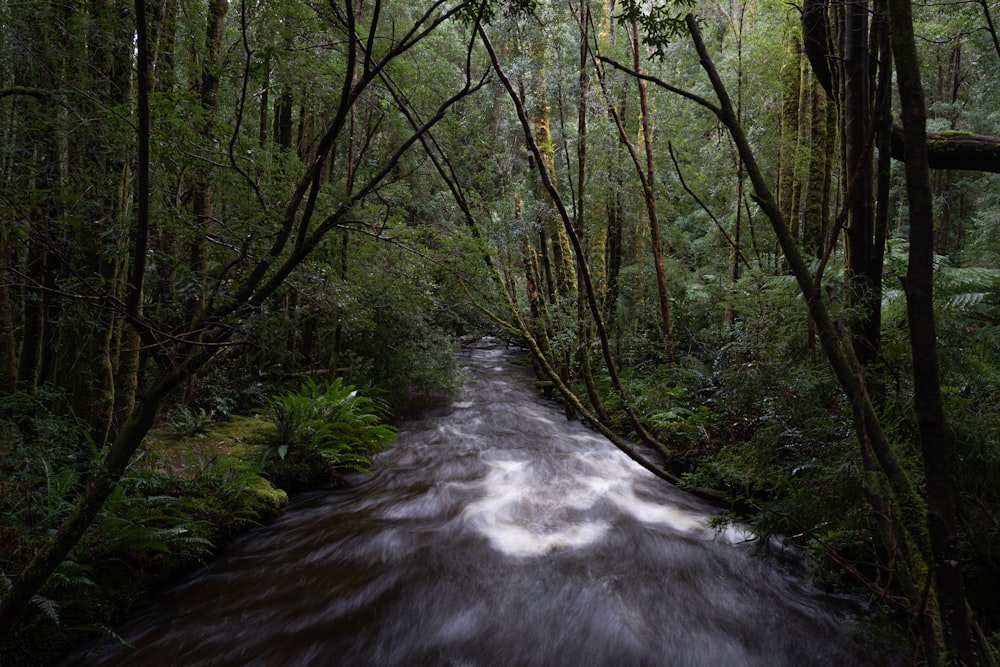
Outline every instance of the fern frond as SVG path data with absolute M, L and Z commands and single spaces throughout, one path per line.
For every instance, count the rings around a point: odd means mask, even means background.
M 970 311 L 975 307 L 983 303 L 989 298 L 990 294 L 983 292 L 963 292 L 948 297 L 942 302 L 941 310 L 957 314 L 965 313 Z
M 59 607 L 58 603 L 51 599 L 38 594 L 31 597 L 31 604 L 40 610 L 46 616 L 58 626 L 60 622 L 59 611 Z

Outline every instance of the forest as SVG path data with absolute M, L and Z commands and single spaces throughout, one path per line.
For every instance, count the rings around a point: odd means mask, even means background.
M 87 637 L 105 633 L 157 579 L 202 561 L 240 529 L 262 520 L 316 476 L 366 467 L 392 441 L 395 416 L 455 393 L 463 381 L 456 353 L 463 340 L 494 335 L 528 349 L 538 388 L 663 479 L 720 504 L 760 535 L 778 535 L 800 548 L 826 586 L 864 593 L 916 665 L 996 665 L 1000 643 L 1000 186 L 1000 43 L 991 0 L 970 1 L 582 0 L 174 0 L 1 2 L 0 19 L 0 662 L 44 665 Z M 208 432 L 233 446 L 179 458 L 177 440 Z M 108 591 L 109 573 L 126 566 L 143 585 L 128 593 Z

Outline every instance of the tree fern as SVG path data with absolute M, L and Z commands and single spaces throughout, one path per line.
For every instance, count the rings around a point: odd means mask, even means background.
M 936 290 L 936 304 L 940 313 L 959 318 L 970 317 L 975 318 L 986 317 L 994 320 L 1000 313 L 1000 302 L 997 298 L 1000 293 L 1000 270 L 980 267 L 943 267 L 937 272 Z
M 947 257 L 935 256 L 935 309 L 939 316 L 954 321 L 966 322 L 970 320 L 992 322 L 1000 319 L 1000 269 L 973 266 L 963 267 L 949 265 Z M 906 266 L 902 258 L 906 257 L 907 245 L 906 241 L 896 240 L 892 244 L 893 252 L 886 258 L 893 270 L 888 271 L 883 296 L 883 320 L 886 325 L 901 324 L 905 321 L 906 308 L 905 297 L 897 276 L 905 274 Z

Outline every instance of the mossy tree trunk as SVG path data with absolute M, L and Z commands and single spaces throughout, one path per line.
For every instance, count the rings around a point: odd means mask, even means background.
M 780 75 L 781 89 L 781 107 L 779 131 L 779 163 L 777 183 L 777 193 L 779 206 L 785 218 L 790 221 L 796 219 L 794 203 L 797 199 L 796 169 L 798 152 L 799 122 L 799 110 L 801 79 L 801 43 L 796 25 L 791 25 L 781 57 Z
M 802 242 L 804 251 L 817 258 L 822 257 L 826 244 L 826 239 L 829 229 L 829 191 L 832 166 L 828 149 L 830 145 L 828 138 L 830 131 L 827 109 L 828 101 L 826 92 L 818 82 L 814 80 L 811 86 L 810 125 L 810 145 L 808 171 L 806 182 L 806 193 L 803 210 L 803 227 Z

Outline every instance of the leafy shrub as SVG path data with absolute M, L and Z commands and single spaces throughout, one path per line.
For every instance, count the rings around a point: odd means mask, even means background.
M 365 470 L 371 463 L 370 457 L 395 440 L 395 429 L 383 422 L 379 414 L 379 405 L 374 399 L 361 395 L 353 385 L 345 384 L 342 378 L 337 378 L 323 389 L 311 378 L 302 382 L 298 389 L 270 397 L 260 412 L 275 424 L 276 434 L 271 449 L 282 460 L 318 455 L 332 468 Z

